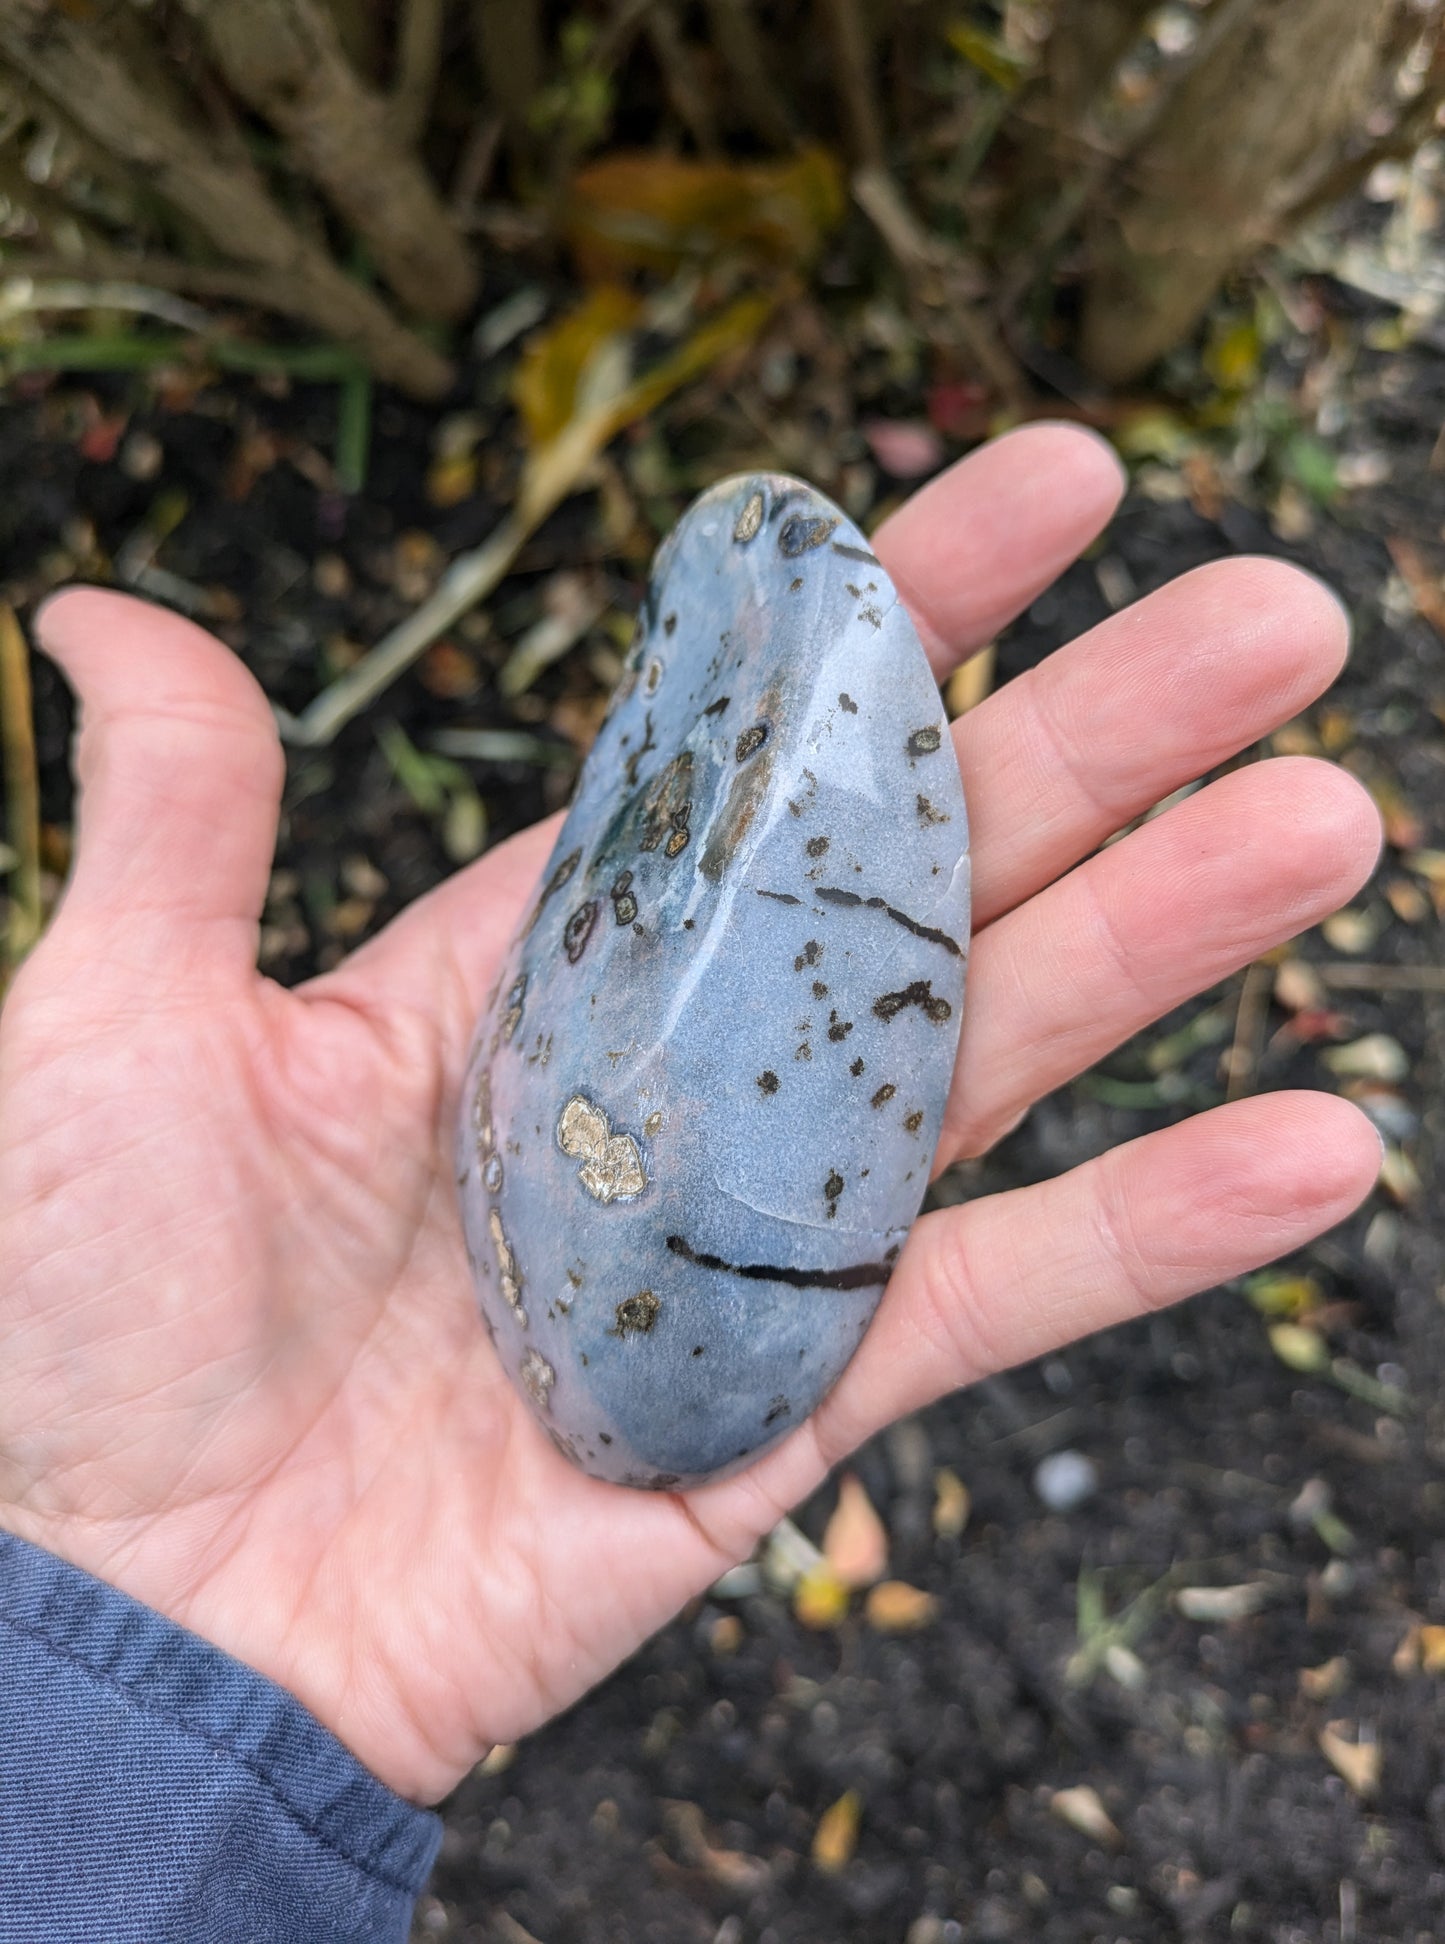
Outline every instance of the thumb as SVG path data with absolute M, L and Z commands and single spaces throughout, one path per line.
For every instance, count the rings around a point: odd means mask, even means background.
M 255 965 L 256 935 L 274 847 L 284 764 L 271 712 L 259 686 L 229 649 L 178 615 L 122 594 L 77 587 L 49 600 L 36 619 L 40 647 L 58 663 L 77 695 L 81 711 L 75 766 L 80 789 L 77 856 L 52 932 L 69 944 L 153 972 L 195 960 L 198 947 L 249 970 Z

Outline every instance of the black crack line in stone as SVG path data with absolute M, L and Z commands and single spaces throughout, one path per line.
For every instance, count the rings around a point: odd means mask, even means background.
M 941 930 L 922 924 L 877 896 L 865 898 L 848 890 L 839 888 L 819 888 L 814 895 L 820 900 L 837 906 L 879 909 L 910 932 L 924 940 L 942 945 L 952 956 L 961 957 L 963 952 L 956 940 Z
M 793 894 L 781 893 L 772 890 L 758 889 L 756 895 L 792 906 L 801 905 L 802 900 Z
M 865 549 L 856 547 L 842 542 L 832 541 L 832 551 L 846 558 L 874 566 L 881 564 L 875 555 Z
M 762 1264 L 733 1264 L 713 1254 L 694 1250 L 681 1236 L 671 1235 L 665 1240 L 668 1250 L 694 1266 L 727 1273 L 749 1280 L 779 1282 L 795 1288 L 815 1288 L 842 1291 L 885 1285 L 888 1281 L 897 1249 L 891 1250 L 884 1262 L 851 1265 L 837 1270 L 803 1269 Z

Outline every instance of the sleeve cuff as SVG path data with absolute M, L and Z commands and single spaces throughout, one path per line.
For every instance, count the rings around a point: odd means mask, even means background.
M 115 1944 L 252 1940 L 260 1944 L 352 1944 L 352 1940 L 401 1940 L 440 1843 L 440 1820 L 393 1794 L 284 1689 L 116 1589 L 22 1540 L 0 1532 L 0 1938 Z

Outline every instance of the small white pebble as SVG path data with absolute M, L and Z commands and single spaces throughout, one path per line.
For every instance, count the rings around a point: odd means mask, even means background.
M 1034 1490 L 1041 1501 L 1051 1512 L 1066 1513 L 1080 1506 L 1096 1493 L 1099 1483 L 1097 1469 L 1091 1460 L 1078 1451 L 1069 1449 L 1050 1454 L 1040 1461 L 1033 1475 Z

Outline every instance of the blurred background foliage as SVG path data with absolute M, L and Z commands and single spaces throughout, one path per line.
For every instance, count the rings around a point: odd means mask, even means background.
M 646 292 L 685 277 L 690 320 L 746 289 L 776 301 L 800 280 L 827 283 L 839 229 L 858 227 L 870 275 L 901 287 L 937 382 L 962 386 L 954 416 L 1020 415 L 1030 394 L 1131 384 L 1190 335 L 1225 277 L 1358 186 L 1379 162 L 1410 155 L 1436 127 L 1445 81 L 1439 0 L 699 0 L 37 0 L 0 0 L 0 198 L 6 290 L 3 353 L 9 367 L 156 360 L 152 331 L 72 333 L 76 313 L 130 313 L 203 340 L 208 357 L 241 364 L 267 313 L 305 328 L 312 376 L 358 362 L 419 399 L 446 396 L 490 258 L 558 255 L 585 285 Z M 600 342 L 616 335 L 617 305 L 588 311 Z M 1244 336 L 1228 351 L 1238 381 L 1251 356 Z

